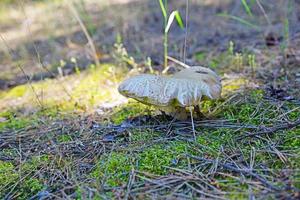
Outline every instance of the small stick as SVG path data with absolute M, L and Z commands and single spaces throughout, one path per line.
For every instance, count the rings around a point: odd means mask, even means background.
M 172 57 L 168 56 L 167 57 L 168 59 L 175 63 L 180 65 L 185 68 L 189 68 L 192 67 L 188 65 Z
M 289 122 L 282 125 L 272 126 L 274 127 L 268 127 L 261 130 L 257 132 L 251 133 L 250 133 L 247 135 L 245 135 L 238 137 L 238 140 L 248 137 L 254 137 L 260 135 L 272 134 L 278 131 L 282 130 L 291 129 L 300 126 L 300 119 L 297 119 L 297 120 L 293 122 Z
M 262 12 L 269 26 L 271 26 L 271 22 L 267 14 L 266 14 L 265 10 L 262 5 L 260 1 L 258 0 L 256 0 L 257 5 L 258 5 Z
M 194 123 L 193 117 L 193 113 L 194 107 L 192 106 L 189 107 L 191 117 L 192 129 L 193 131 L 194 141 L 196 141 L 196 135 Z
M 186 22 L 185 33 L 184 48 L 183 57 L 183 61 L 184 65 L 186 63 L 186 59 L 187 45 L 188 29 L 188 25 L 189 9 L 189 0 L 186 0 L 186 19 L 184 20 L 186 20 L 185 24 Z

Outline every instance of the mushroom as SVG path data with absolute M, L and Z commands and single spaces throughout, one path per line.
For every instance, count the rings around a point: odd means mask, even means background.
M 124 81 L 119 85 L 118 89 L 121 94 L 127 97 L 132 98 L 144 104 L 157 106 L 161 110 L 168 114 L 170 114 L 178 119 L 186 119 L 187 117 L 186 108 L 192 108 L 199 105 L 203 97 L 207 97 L 210 99 L 216 99 L 220 97 L 221 91 L 221 81 L 219 76 L 211 70 L 207 68 L 199 66 L 194 66 L 182 70 L 170 76 L 146 74 L 141 74 L 130 78 Z

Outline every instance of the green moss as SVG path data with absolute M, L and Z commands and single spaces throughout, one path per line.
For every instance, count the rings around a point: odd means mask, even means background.
M 221 148 L 232 147 L 234 144 L 233 137 L 234 135 L 232 134 L 230 129 L 222 128 L 221 128 L 217 130 L 201 130 L 201 135 L 197 136 L 197 143 L 200 144 L 200 149 L 198 146 L 198 151 L 204 154 L 203 155 L 203 156 L 208 157 L 214 157 L 218 156 L 218 154 Z M 191 154 L 196 153 L 194 152 L 190 152 Z
M 247 199 L 249 198 L 249 195 L 247 191 L 249 187 L 247 184 L 243 183 L 242 184 L 242 180 L 238 180 L 227 176 L 215 176 L 216 180 L 214 184 L 215 185 L 220 189 L 223 191 L 226 191 L 225 198 L 234 200 Z M 252 191 L 252 192 L 254 195 L 256 191 Z
M 69 135 L 63 134 L 65 135 L 59 135 L 57 139 L 58 141 L 62 143 L 67 142 L 69 142 L 73 140 L 71 136 Z
M 250 96 L 258 101 L 263 99 L 263 98 L 265 94 L 264 90 L 258 89 L 256 90 L 254 90 L 250 91 Z
M 169 167 L 177 167 L 177 168 L 184 165 L 186 161 L 182 159 L 182 154 L 184 154 L 188 145 L 187 143 L 183 142 L 171 142 L 167 145 L 156 145 L 150 148 L 145 150 L 140 154 L 139 155 L 139 169 L 145 171 L 155 174 L 162 175 L 168 174 L 169 170 L 166 166 Z
M 222 91 L 223 96 L 224 94 L 229 94 L 237 90 L 241 89 L 241 87 L 245 86 L 248 82 L 248 80 L 242 77 L 241 78 L 237 78 L 232 80 L 229 80 L 229 83 L 227 83 L 223 86 Z
M 299 149 L 300 147 L 300 128 L 294 128 L 294 129 L 286 131 L 285 134 L 285 139 L 283 140 L 281 140 L 283 149 Z
M 86 73 L 84 73 L 80 76 L 83 77 L 80 82 L 72 92 L 72 96 L 76 99 L 80 98 L 82 103 L 84 104 L 93 105 L 101 100 L 105 100 L 105 99 L 110 97 L 112 91 L 112 87 L 116 87 L 117 82 L 119 81 L 121 72 L 119 71 L 112 65 L 106 64 L 108 65 L 102 65 L 101 67 L 93 69 L 91 69 Z M 103 82 L 109 82 L 109 84 L 111 84 L 109 88 L 103 88 Z
M 101 157 L 97 168 L 91 173 L 91 176 L 111 186 L 120 186 L 127 183 L 131 169 L 142 171 L 155 174 L 162 175 L 169 173 L 171 171 L 167 167 L 179 167 L 183 168 L 185 166 L 186 162 L 181 155 L 186 152 L 187 147 L 189 143 L 181 142 L 171 142 L 167 145 L 155 145 L 140 152 L 128 152 L 130 153 L 122 152 L 115 152 L 105 155 Z
M 129 173 L 132 166 L 133 157 L 128 155 L 125 153 L 117 153 L 113 152 L 113 153 L 106 155 L 102 157 L 97 169 L 92 172 L 91 176 L 98 179 L 99 180 L 104 181 L 104 179 L 106 179 L 105 181 L 107 185 L 114 186 L 118 186 L 125 182 L 127 182 Z
M 27 175 L 33 173 L 41 166 L 47 163 L 48 159 L 45 155 L 41 157 L 35 157 L 21 165 L 16 168 L 12 163 L 0 161 L 0 198 L 3 198 L 7 193 L 13 189 L 12 194 L 19 199 L 27 199 L 33 196 L 38 192 L 44 188 L 42 181 L 36 178 L 31 175 Z
M 196 52 L 194 56 L 198 62 L 204 61 L 207 56 L 207 53 L 202 51 L 198 51 L 200 52 Z
M 115 110 L 111 117 L 111 120 L 116 124 L 120 124 L 126 119 L 142 115 L 152 114 L 151 113 L 152 108 L 143 104 L 135 102 L 132 102 L 125 105 L 123 105 L 116 109 Z
M 44 108 L 43 110 L 39 110 L 29 115 L 29 114 L 24 115 L 22 109 L 18 110 L 9 110 L 2 112 L 0 112 L 0 118 L 4 118 L 5 120 L 4 122 L 0 122 L 0 131 L 6 129 L 12 129 L 16 130 L 24 128 L 30 125 L 33 126 L 38 126 L 42 118 L 44 121 L 48 120 L 61 119 L 68 115 L 68 116 L 72 116 L 74 114 L 74 110 L 70 110 L 73 112 L 68 112 L 65 110 L 61 109 L 61 107 L 53 106 L 52 107 Z
M 298 105 L 296 105 L 290 102 L 285 102 L 285 106 L 287 114 L 288 117 L 291 121 L 296 120 L 300 118 L 300 106 Z
M 27 85 L 21 85 L 9 90 L 0 92 L 0 110 L 9 110 L 16 107 L 25 107 L 29 105 L 34 108 L 39 108 L 36 98 L 37 93 L 40 97 L 43 93 L 41 100 L 43 107 L 56 107 L 62 110 L 72 110 L 85 111 L 104 102 L 107 102 L 118 97 L 117 85 L 123 77 L 125 70 L 117 68 L 110 64 L 105 64 L 96 68 L 92 68 L 81 73 L 72 75 L 64 78 L 65 79 L 49 79 L 32 83 L 31 85 L 34 89 L 33 93 L 32 88 Z
M 9 129 L 20 129 L 25 127 L 29 125 L 30 124 L 34 123 L 34 120 L 32 120 L 28 118 L 24 117 L 20 117 L 16 116 L 16 113 L 12 111 L 8 111 L 0 113 L 0 117 L 2 117 L 6 119 L 6 121 L 2 122 L 0 122 L 0 131 L 6 128 Z
M 38 179 L 34 178 L 28 178 L 30 179 L 25 179 L 20 188 L 18 192 L 19 198 L 17 199 L 28 199 L 28 198 L 33 196 L 43 189 L 44 186 L 43 185 Z
M 252 91 L 251 95 L 245 94 L 244 94 L 246 98 L 241 97 L 241 98 L 236 101 L 239 103 L 234 103 L 226 105 L 219 114 L 220 114 L 219 117 L 234 121 L 236 121 L 242 123 L 247 123 L 255 125 L 258 125 L 263 123 L 267 126 L 270 122 L 270 119 L 274 119 L 278 116 L 277 107 L 273 104 L 267 101 L 263 101 L 262 96 L 261 90 L 256 91 L 258 92 Z
M 17 86 L 7 92 L 4 96 L 4 98 L 16 98 L 24 96 L 25 94 L 28 90 L 28 86 L 26 85 L 19 85 L 21 86 Z
M 283 102 L 283 106 L 279 108 L 278 105 L 270 101 L 264 100 L 264 92 L 261 90 L 254 90 L 246 94 L 243 94 L 244 97 L 240 97 L 237 101 L 238 103 L 233 102 L 233 103 L 227 105 L 222 108 L 222 112 L 219 113 L 219 117 L 240 122 L 243 123 L 247 123 L 255 125 L 261 125 L 259 124 L 269 125 L 271 120 L 278 118 L 278 116 L 283 116 L 285 115 L 289 117 L 291 121 L 295 120 L 300 118 L 299 106 L 289 102 Z
M 5 191 L 2 191 L 6 188 L 11 185 L 17 180 L 18 176 L 17 172 L 14 171 L 14 165 L 12 163 L 8 162 L 0 161 L 0 189 L 1 187 L 0 193 L 0 197 L 3 197 L 5 195 Z
M 6 119 L 7 120 L 1 123 L 0 121 L 0 131 L 4 129 L 13 129 L 18 130 L 16 129 L 21 129 L 29 125 L 37 125 L 38 121 L 42 116 L 47 117 L 53 116 L 57 116 L 57 112 L 53 112 L 55 111 L 53 109 L 49 109 L 47 110 L 39 111 L 29 116 L 24 116 L 21 111 L 13 110 L 5 111 L 0 113 L 0 117 L 2 117 Z

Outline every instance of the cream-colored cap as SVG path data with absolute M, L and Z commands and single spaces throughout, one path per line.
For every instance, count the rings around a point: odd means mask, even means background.
M 191 67 L 180 71 L 171 76 L 167 76 L 146 74 L 141 74 L 130 78 L 124 81 L 120 84 L 118 89 L 121 94 L 127 97 L 135 99 L 143 103 L 163 107 L 167 106 L 186 107 L 199 105 L 200 102 L 203 96 L 205 96 L 211 99 L 216 99 L 220 97 L 221 91 L 221 84 L 220 77 L 216 73 L 209 69 L 203 67 L 197 66 L 195 67 Z

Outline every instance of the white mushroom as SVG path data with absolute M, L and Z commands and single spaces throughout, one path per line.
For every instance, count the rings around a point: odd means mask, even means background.
M 120 84 L 118 89 L 121 94 L 127 97 L 135 99 L 143 103 L 157 106 L 162 110 L 178 118 L 186 118 L 185 112 L 185 108 L 199 105 L 203 96 L 205 96 L 211 99 L 216 99 L 220 97 L 221 91 L 221 84 L 220 77 L 210 69 L 198 66 L 186 68 L 170 76 L 155 75 L 149 74 L 141 74 L 130 78 L 124 81 Z

